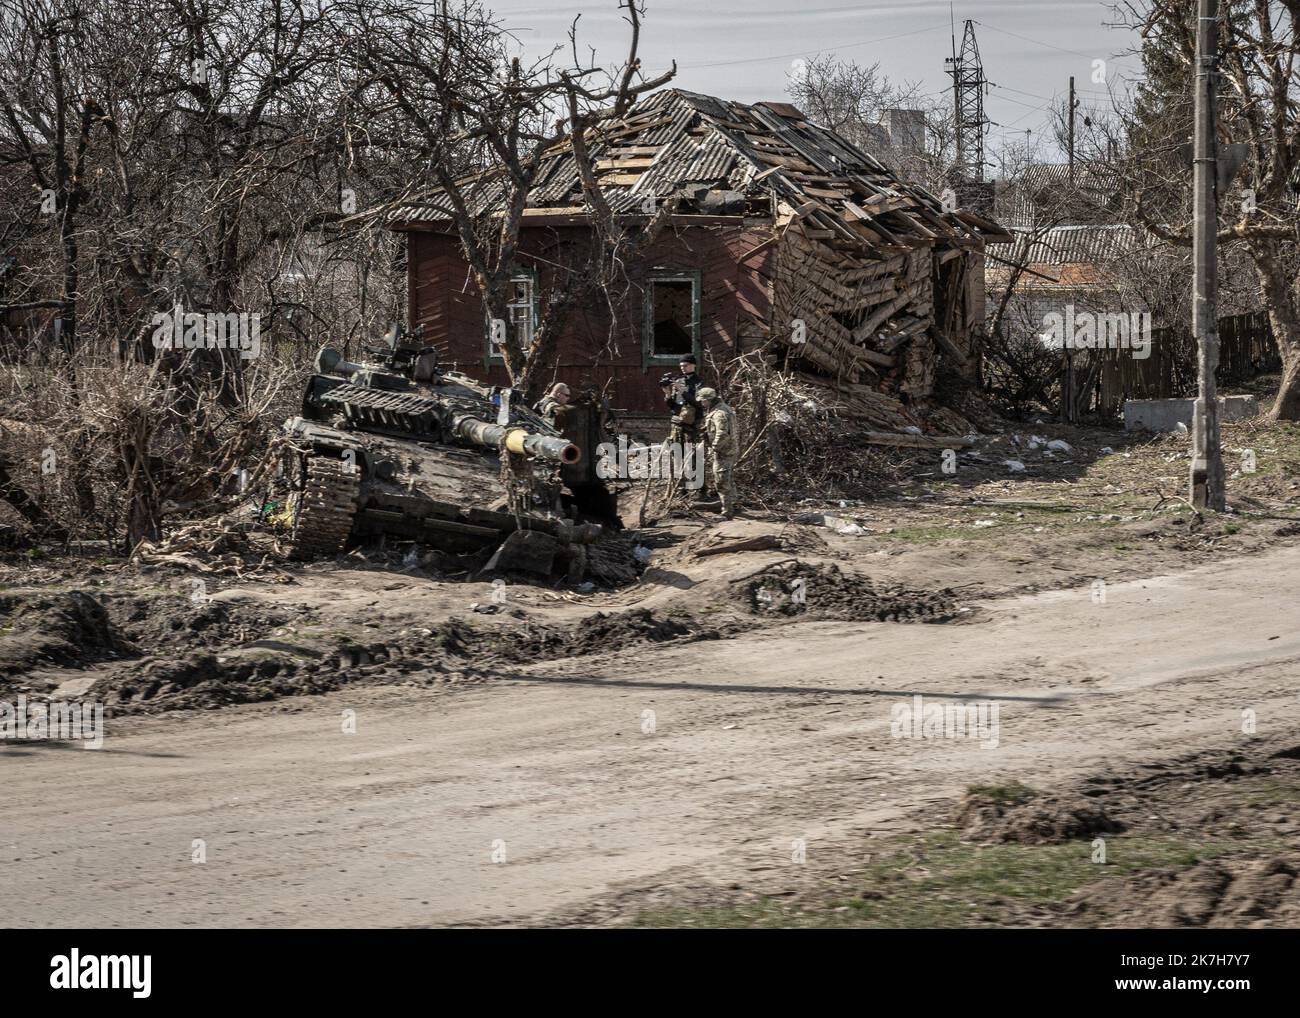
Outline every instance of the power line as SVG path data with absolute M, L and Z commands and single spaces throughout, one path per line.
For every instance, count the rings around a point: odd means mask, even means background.
M 757 57 L 715 62 L 680 64 L 682 68 L 698 69 L 740 65 L 765 62 L 775 60 L 802 57 L 809 53 L 809 48 L 800 51 Z M 932 31 L 946 26 L 938 24 L 903 33 L 861 41 L 819 48 L 817 52 L 827 49 L 840 50 L 872 45 L 891 40 L 908 37 Z
M 1047 107 L 1041 107 L 1032 109 L 1006 124 L 995 124 L 995 126 L 1003 130 L 1008 130 L 1024 120 L 1028 117 L 1035 113 L 1047 113 Z
M 1041 104 L 1032 104 L 1026 103 L 1021 100 L 1006 96 L 999 96 L 998 101 L 1011 103 L 1032 109 L 1038 109 L 1043 108 Z M 1036 97 L 1041 98 L 1046 102 L 1050 103 L 1058 101 L 1056 97 Z
M 1030 43 L 1091 60 L 1096 58 L 1096 53 L 1084 53 L 1055 45 L 994 26 L 980 20 L 977 24 L 995 31 Z
M 1002 85 L 990 82 L 993 87 L 1006 91 L 1009 91 L 1041 100 L 1051 101 L 1055 99 L 1055 95 L 1051 97 L 1029 92 L 1009 86 Z

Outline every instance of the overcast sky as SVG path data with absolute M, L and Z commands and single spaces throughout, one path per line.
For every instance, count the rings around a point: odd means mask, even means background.
M 947 98 L 952 89 L 943 64 L 952 47 L 949 3 L 924 0 L 908 2 L 829 0 L 715 0 L 648 0 L 640 51 L 645 72 L 652 75 L 677 60 L 676 86 L 739 101 L 784 100 L 792 61 L 826 53 L 865 64 L 879 63 L 881 71 L 895 82 L 916 82 L 924 92 Z M 986 76 L 993 85 L 986 98 L 990 146 L 1030 129 L 1050 144 L 1049 109 L 1054 98 L 1061 101 L 1074 74 L 1080 101 L 1106 103 L 1106 85 L 1094 83 L 1094 60 L 1105 60 L 1109 83 L 1119 88 L 1137 72 L 1137 60 L 1126 53 L 1135 45 L 1132 32 L 1106 26 L 1115 19 L 1108 3 L 1086 0 L 977 0 L 952 4 L 959 46 L 964 20 L 973 19 Z M 616 64 L 627 45 L 628 31 L 614 0 L 541 4 L 536 0 L 486 0 L 529 50 L 537 53 L 565 40 L 574 15 L 580 13 L 579 38 L 584 45 L 594 47 L 601 64 Z

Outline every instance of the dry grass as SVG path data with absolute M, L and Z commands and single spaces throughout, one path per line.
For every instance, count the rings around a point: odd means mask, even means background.
M 72 368 L 61 361 L 7 363 L 0 371 L 5 416 L 0 419 L 0 464 L 6 468 L 10 485 L 28 495 L 29 518 L 0 501 L 0 521 L 26 538 L 103 541 L 114 551 L 126 551 L 141 540 L 159 537 L 166 522 L 176 522 L 213 511 L 239 468 L 255 468 L 270 437 L 300 397 L 303 367 L 270 351 L 244 371 L 244 396 L 235 402 L 219 398 L 220 380 L 198 373 L 192 352 L 172 360 L 144 364 L 122 361 L 109 349 L 87 347 Z

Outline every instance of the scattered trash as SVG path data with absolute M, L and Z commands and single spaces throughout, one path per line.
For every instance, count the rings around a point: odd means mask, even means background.
M 1024 463 L 1018 460 L 1013 460 L 1009 459 L 1002 462 L 1012 473 L 1018 473 L 1023 472 L 1026 470 Z
M 1057 439 L 1047 443 L 1047 448 L 1053 451 L 1067 453 L 1072 452 L 1072 448 L 1067 442 Z
M 636 545 L 633 550 L 634 557 L 641 563 L 648 563 L 654 554 L 651 549 L 643 545 Z
M 836 528 L 836 533 L 847 536 L 859 536 L 867 532 L 859 525 L 855 523 L 848 523 L 843 526 Z

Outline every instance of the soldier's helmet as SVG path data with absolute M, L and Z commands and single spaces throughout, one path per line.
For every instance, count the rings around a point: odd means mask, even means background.
M 699 402 L 710 403 L 717 400 L 718 396 L 717 391 L 710 387 L 703 387 L 697 390 L 696 397 Z

